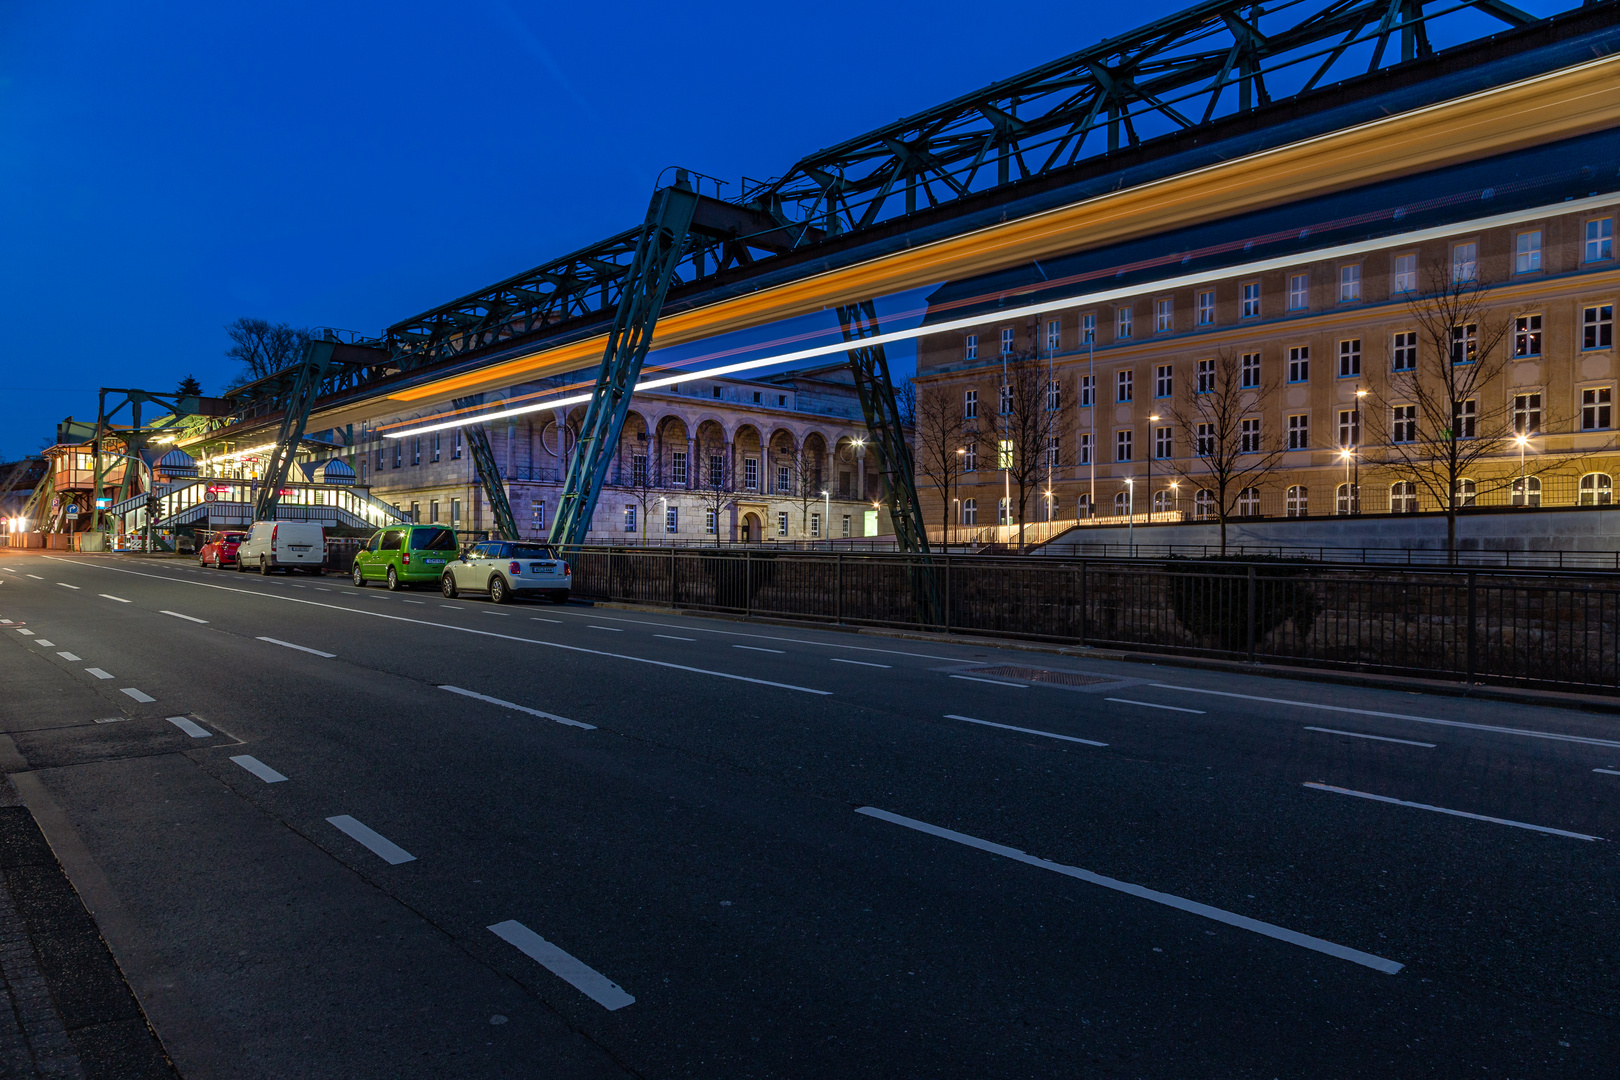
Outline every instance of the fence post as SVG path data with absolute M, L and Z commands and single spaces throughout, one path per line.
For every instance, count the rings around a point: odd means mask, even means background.
M 1247 648 L 1248 660 L 1251 664 L 1255 661 L 1256 645 L 1256 594 L 1257 582 L 1256 567 L 1249 565 L 1247 575 Z
M 843 567 L 842 552 L 835 554 L 835 622 L 841 624 L 843 620 L 842 616 L 843 608 Z
M 1086 560 L 1081 560 L 1079 566 L 1079 587 L 1080 624 L 1079 643 L 1084 648 L 1088 637 L 1089 623 L 1089 615 L 1087 569 L 1087 564 Z
M 948 635 L 951 630 L 952 604 L 952 596 L 951 561 L 948 546 L 944 558 L 944 585 L 942 601 L 944 630 Z
M 672 546 L 669 550 L 668 601 L 670 606 L 674 607 L 676 603 L 676 549 Z
M 1467 608 L 1466 681 L 1472 685 L 1477 668 L 1476 597 L 1476 573 L 1471 571 L 1467 576 Z
M 745 616 L 751 616 L 752 589 L 751 558 L 751 550 L 745 548 Z
M 613 549 L 610 547 L 606 549 L 605 556 L 608 564 L 606 578 L 606 595 L 609 600 L 613 600 Z

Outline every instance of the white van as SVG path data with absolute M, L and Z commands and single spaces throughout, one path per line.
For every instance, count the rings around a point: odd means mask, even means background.
M 266 576 L 276 569 L 289 570 L 295 567 L 314 574 L 322 574 L 326 558 L 326 545 L 324 527 L 318 524 L 282 521 L 261 521 L 252 524 L 246 537 L 237 549 L 237 571 L 244 572 L 255 569 Z

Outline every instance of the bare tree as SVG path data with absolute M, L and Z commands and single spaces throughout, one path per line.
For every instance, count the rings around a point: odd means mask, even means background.
M 1446 511 L 1448 560 L 1455 563 L 1457 510 L 1479 496 L 1477 466 L 1505 454 L 1513 437 L 1509 396 L 1505 391 L 1506 339 L 1513 325 L 1508 317 L 1491 318 L 1485 308 L 1490 288 L 1475 275 L 1464 276 L 1442 262 L 1424 266 L 1426 292 L 1407 303 L 1416 331 L 1415 352 L 1391 360 L 1392 373 L 1386 385 L 1369 393 L 1371 404 L 1364 417 L 1371 465 L 1409 484 Z M 1493 485 L 1503 488 L 1515 478 L 1503 475 Z M 1464 492 L 1462 480 L 1474 480 L 1475 488 Z
M 639 520 L 642 546 L 646 546 L 648 522 L 651 506 L 657 503 L 660 497 L 660 489 L 656 483 L 649 462 L 645 444 L 640 444 L 639 453 L 636 445 L 632 443 L 629 476 L 621 475 L 621 486 L 627 489 L 639 508 Z
M 909 380 L 907 384 L 915 407 L 914 434 L 916 469 L 921 476 L 939 491 L 942 504 L 942 538 L 949 543 L 951 519 L 951 492 L 961 477 L 968 438 L 961 392 L 935 383 L 919 388 Z
M 231 384 L 232 389 L 266 377 L 289 366 L 302 358 L 305 346 L 312 336 L 308 329 L 292 327 L 285 323 L 273 324 L 263 318 L 239 317 L 224 327 L 233 344 L 224 353 L 242 365 L 242 370 Z
M 904 427 L 916 429 L 918 421 L 920 402 L 919 391 L 914 381 L 908 379 L 897 388 L 895 392 L 900 421 Z
M 698 474 L 699 483 L 697 489 L 698 502 L 704 509 L 706 518 L 712 513 L 715 527 L 715 542 L 718 547 L 721 542 L 721 519 L 723 512 L 737 500 L 735 494 L 730 489 L 730 471 L 726 466 L 726 458 L 722 455 L 711 454 L 706 457 Z
M 810 533 L 808 519 L 812 506 L 822 501 L 824 486 L 823 468 L 819 458 L 813 459 L 805 446 L 801 445 L 789 464 L 793 499 L 801 508 L 801 534 L 808 537 Z
M 1210 491 L 1219 525 L 1221 554 L 1226 553 L 1228 524 L 1245 490 L 1258 487 L 1277 467 L 1286 450 L 1280 431 L 1264 431 L 1260 411 L 1264 403 L 1274 399 L 1281 381 L 1277 376 L 1265 381 L 1257 364 L 1245 367 L 1237 352 L 1223 347 L 1213 359 L 1200 361 L 1190 380 L 1183 378 L 1175 389 L 1169 412 L 1173 427 L 1188 441 L 1189 456 L 1172 458 L 1171 470 L 1196 490 Z
M 1070 402 L 1064 399 L 1048 367 L 1035 352 L 1009 355 L 1004 361 L 1004 371 L 998 391 L 998 431 L 995 436 L 996 468 L 1006 470 L 1011 487 L 1016 489 L 1016 514 L 1019 552 L 1025 551 L 1025 533 L 1029 496 L 1039 489 L 1042 472 L 1055 464 L 1060 447 L 1059 441 Z

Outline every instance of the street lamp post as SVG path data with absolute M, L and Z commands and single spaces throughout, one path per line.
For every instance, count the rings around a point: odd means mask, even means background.
M 1174 494 L 1174 507 L 1177 520 L 1179 520 L 1179 481 L 1172 479 L 1170 486 Z
M 667 497 L 660 496 L 657 501 L 664 506 L 664 513 L 663 526 L 666 533 L 668 532 Z
M 1353 411 L 1353 425 L 1351 435 L 1351 446 L 1356 452 L 1354 456 L 1354 478 L 1351 488 L 1351 504 L 1353 513 L 1359 516 L 1359 447 L 1362 429 L 1361 400 L 1369 393 L 1358 385 L 1355 391 L 1355 407 Z
M 1520 451 L 1520 457 L 1521 471 L 1519 487 L 1520 505 L 1529 506 L 1528 492 L 1526 476 L 1525 454 L 1529 436 L 1523 432 L 1514 437 Z
M 1134 483 L 1133 478 L 1127 477 L 1125 480 L 1128 492 L 1128 556 L 1134 554 Z
M 959 448 L 955 451 L 959 459 L 954 479 L 955 495 L 952 500 L 957 506 L 957 512 L 955 522 L 955 539 L 959 539 L 961 521 L 960 502 L 960 478 L 965 466 L 966 448 Z
M 1147 468 L 1146 485 L 1147 497 L 1149 501 L 1149 524 L 1151 524 L 1154 507 L 1153 493 L 1151 485 L 1152 464 L 1155 452 L 1155 430 L 1153 426 L 1160 420 L 1160 416 L 1152 413 L 1148 418 L 1150 422 L 1147 449 Z
M 1341 457 L 1345 463 L 1345 498 L 1344 511 L 1347 515 L 1352 512 L 1353 489 L 1351 485 L 1351 461 L 1353 454 L 1351 448 L 1346 447 L 1341 450 Z
M 831 532 L 830 521 L 830 491 L 824 488 L 821 493 L 824 498 L 823 533 L 823 539 L 828 542 L 830 547 Z

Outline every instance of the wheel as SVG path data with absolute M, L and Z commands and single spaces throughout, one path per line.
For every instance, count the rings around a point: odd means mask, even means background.
M 272 570 L 271 566 L 266 556 L 261 556 L 259 563 L 259 573 L 263 576 L 269 576 Z
M 244 562 L 239 556 L 236 562 L 236 570 L 238 573 L 242 573 L 246 571 L 246 567 Z
M 206 567 L 206 560 L 204 556 L 199 555 L 198 561 L 199 567 Z
M 441 591 L 444 598 L 453 600 L 457 598 L 458 592 L 452 575 L 448 570 L 441 576 Z
M 386 586 L 389 591 L 399 591 L 401 587 L 394 567 L 390 566 L 387 571 L 386 578 Z
M 362 566 L 356 562 L 351 569 L 351 580 L 355 587 L 364 587 L 366 583 L 363 575 Z
M 505 579 L 500 574 L 494 574 L 489 581 L 488 590 L 491 601 L 497 604 L 503 604 L 509 602 L 511 598 L 511 591 Z

